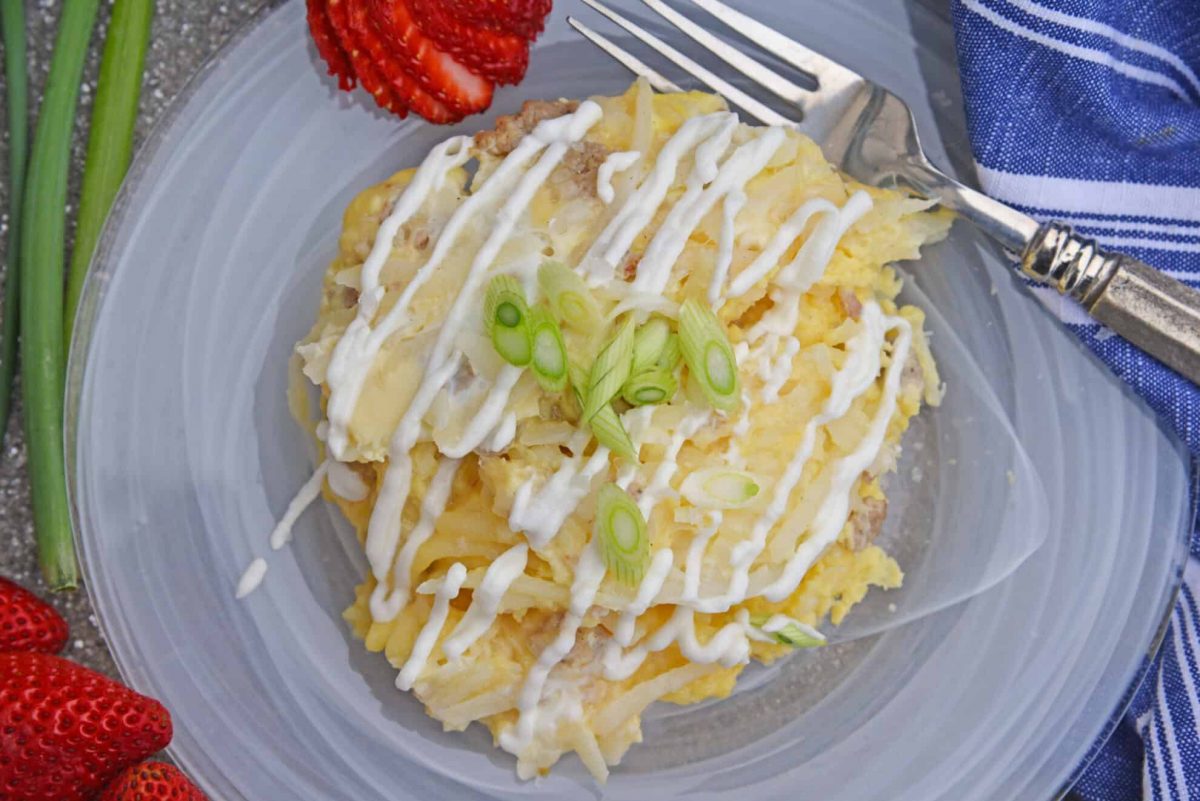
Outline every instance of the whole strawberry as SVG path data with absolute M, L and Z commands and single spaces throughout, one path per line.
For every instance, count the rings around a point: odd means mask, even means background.
M 36 651 L 44 653 L 56 653 L 62 649 L 68 637 L 68 628 L 66 622 L 53 608 L 29 591 L 10 581 L 0 578 L 0 651 Z
M 114 779 L 95 801 L 207 801 L 206 796 L 188 780 L 184 774 L 172 765 L 160 762 L 146 761 L 128 768 Z
M 173 736 L 169 713 L 159 704 L 95 672 L 47 653 L 0 653 L 0 797 L 6 801 L 83 801 L 91 798 L 120 771 L 165 747 Z

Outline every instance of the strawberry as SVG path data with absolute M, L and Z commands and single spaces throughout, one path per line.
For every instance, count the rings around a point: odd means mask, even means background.
M 307 18 L 310 32 L 319 55 L 327 63 L 329 75 L 337 77 L 339 86 L 343 91 L 351 91 L 356 87 L 357 79 L 348 56 L 338 39 L 329 17 L 326 0 L 307 0 Z
M 414 111 L 434 123 L 450 123 L 460 121 L 463 115 L 451 109 L 435 97 L 426 92 L 419 83 L 408 74 L 402 61 L 396 56 L 383 38 L 366 0 L 343 0 L 347 5 L 349 27 L 356 42 L 365 48 L 377 69 L 383 74 L 393 95 Z
M 357 38 L 350 24 L 348 0 L 322 0 L 326 5 L 328 18 L 342 48 L 347 54 L 360 83 L 372 96 L 378 105 L 402 118 L 407 117 L 408 109 L 395 94 L 374 63 L 370 54 Z
M 463 22 L 502 31 L 510 32 L 532 41 L 542 32 L 545 18 L 551 10 L 552 0 L 443 0 L 443 6 L 447 12 Z
M 96 801 L 207 801 L 206 796 L 180 771 L 172 765 L 161 762 L 147 761 L 127 768 L 110 783 Z
M 68 637 L 68 625 L 53 608 L 29 591 L 5 579 L 0 578 L 0 650 L 31 651 L 46 653 L 56 653 L 62 649 Z
M 516 84 L 522 79 L 528 65 L 529 43 L 520 36 L 472 24 L 451 15 L 445 9 L 444 0 L 411 0 L 412 11 L 420 29 L 441 49 L 453 56 L 480 76 L 500 84 Z
M 371 12 L 387 44 L 407 73 L 418 81 L 423 89 L 458 114 L 465 116 L 486 109 L 492 102 L 493 83 L 477 75 L 451 55 L 439 49 L 419 28 L 414 17 L 410 0 L 371 0 Z
M 8 801 L 83 801 L 93 796 L 121 770 L 168 745 L 173 729 L 168 712 L 159 704 L 99 674 L 61 658 L 45 653 L 0 653 L 0 797 Z

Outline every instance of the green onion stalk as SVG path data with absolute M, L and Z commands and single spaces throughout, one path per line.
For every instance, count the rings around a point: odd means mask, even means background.
M 72 0 L 64 4 L 28 166 L 20 247 L 20 306 L 24 412 L 29 451 L 28 461 L 39 559 L 45 579 L 52 590 L 74 589 L 79 582 L 72 538 L 66 485 L 63 434 L 65 344 L 63 340 L 65 212 L 72 129 L 83 69 L 100 0 Z
M 154 4 L 153 0 L 116 0 L 105 43 L 92 118 L 76 231 L 68 276 L 65 310 L 64 343 L 69 347 L 76 312 L 89 265 L 95 250 L 101 230 L 129 166 Z
M 9 135 L 9 200 L 5 282 L 3 306 L 3 320 L 0 324 L 0 441 L 6 431 L 11 407 L 12 384 L 16 373 L 20 295 L 19 290 L 19 263 L 22 202 L 25 182 L 28 148 L 28 111 L 25 18 L 23 0 L 0 0 L 0 24 L 3 30 Z

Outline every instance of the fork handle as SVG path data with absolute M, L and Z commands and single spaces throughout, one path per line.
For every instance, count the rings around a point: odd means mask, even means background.
M 1038 280 L 1055 286 L 1061 294 L 1079 301 L 1095 319 L 1195 383 L 1200 384 L 1200 293 L 1140 261 L 1123 254 L 1106 252 L 1092 240 L 1076 235 L 1069 226 L 1059 223 L 1048 223 L 1040 227 L 1021 254 L 1021 265 L 1024 273 Z

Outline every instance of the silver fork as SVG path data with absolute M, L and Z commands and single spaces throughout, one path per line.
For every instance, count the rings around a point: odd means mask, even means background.
M 779 59 L 797 68 L 816 82 L 815 90 L 801 86 L 739 51 L 661 0 L 640 1 L 733 68 L 801 112 L 798 120 L 785 117 L 597 0 L 582 1 L 765 125 L 794 125 L 819 143 L 828 158 L 852 177 L 870 185 L 902 187 L 954 210 L 1018 257 L 1023 272 L 1081 303 L 1095 319 L 1200 385 L 1200 293 L 1131 257 L 1102 249 L 1093 241 L 1077 235 L 1065 223 L 1038 224 L 1034 219 L 950 178 L 930 163 L 921 147 L 912 113 L 904 100 L 858 74 L 717 0 L 689 1 Z M 567 20 L 577 31 L 633 72 L 647 78 L 658 91 L 678 91 L 676 85 L 632 54 L 571 16 Z

